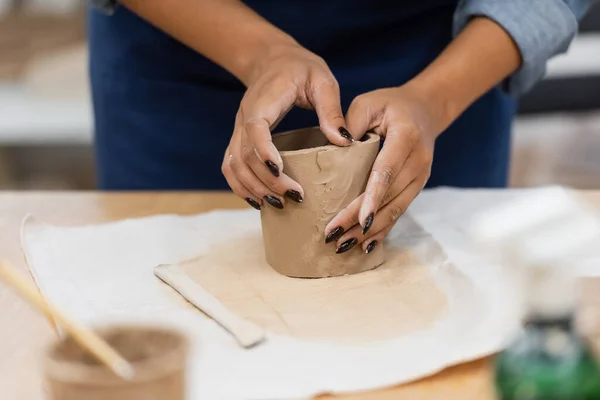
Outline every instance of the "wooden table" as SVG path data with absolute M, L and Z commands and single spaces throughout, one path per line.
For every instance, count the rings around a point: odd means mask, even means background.
M 23 271 L 28 271 L 20 246 L 19 233 L 21 220 L 29 212 L 49 223 L 63 225 L 73 225 L 104 222 L 133 217 L 139 217 L 162 213 L 196 214 L 215 208 L 247 208 L 246 203 L 227 193 L 126 193 L 104 194 L 89 193 L 25 192 L 18 193 L 6 192 L 0 195 L 0 257 L 10 261 Z M 54 333 L 46 319 L 40 316 L 10 290 L 0 283 L 0 391 L 2 399 L 19 400 L 43 399 L 43 382 L 41 376 L 40 354 L 49 341 L 54 338 Z M 430 378 L 399 387 L 351 396 L 335 397 L 341 399 L 448 400 L 494 400 L 492 381 L 491 359 L 487 358 L 448 369 Z M 600 210 L 600 191 L 583 193 L 584 198 Z M 600 282 L 590 279 L 585 283 L 589 286 L 587 298 L 592 298 L 589 293 L 600 293 Z M 600 310 L 600 295 L 596 295 L 594 301 L 598 306 L 594 310 Z

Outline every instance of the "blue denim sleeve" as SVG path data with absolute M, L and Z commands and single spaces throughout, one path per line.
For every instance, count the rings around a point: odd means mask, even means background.
M 566 52 L 578 30 L 578 21 L 586 12 L 592 0 L 460 0 L 454 16 L 454 35 L 458 34 L 466 25 L 471 17 L 484 16 L 498 23 L 512 38 L 520 50 L 523 65 L 503 83 L 504 90 L 513 95 L 520 95 L 531 89 L 545 74 L 547 61 L 555 55 Z

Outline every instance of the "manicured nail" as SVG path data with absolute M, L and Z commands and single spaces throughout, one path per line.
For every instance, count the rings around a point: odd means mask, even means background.
M 260 210 L 261 208 L 259 203 L 254 200 L 250 198 L 246 198 L 245 201 L 251 206 L 257 210 Z
M 279 209 L 283 209 L 284 207 L 280 200 L 277 198 L 269 195 L 265 195 L 267 196 L 264 196 L 264 200 L 266 201 L 272 206 Z
M 366 134 L 362 136 L 359 140 L 360 142 L 364 142 L 368 140 L 369 138 L 369 136 L 367 132 Z
M 374 216 L 374 214 L 375 213 L 371 212 L 366 219 L 364 223 L 364 228 L 363 226 L 362 234 L 365 235 L 368 231 L 372 225 Z
M 365 253 L 368 254 L 372 252 L 375 248 L 377 244 L 377 241 L 371 241 L 373 242 L 369 243 L 366 249 Z
M 345 127 L 339 127 L 338 130 L 340 133 L 340 135 L 351 142 L 354 142 L 354 139 Z
M 339 226 L 327 234 L 327 235 L 325 239 L 326 244 L 336 240 L 340 238 L 344 231 L 343 227 Z
M 285 194 L 285 196 L 291 199 L 296 202 L 301 203 L 303 202 L 303 199 L 301 195 L 298 191 L 294 190 L 288 190 Z
M 339 254 L 344 253 L 348 251 L 354 247 L 357 243 L 358 242 L 356 238 L 351 238 L 342 243 L 336 250 L 336 254 Z
M 280 173 L 278 168 L 276 164 L 269 160 L 265 161 L 265 164 L 273 175 L 276 177 L 279 177 Z

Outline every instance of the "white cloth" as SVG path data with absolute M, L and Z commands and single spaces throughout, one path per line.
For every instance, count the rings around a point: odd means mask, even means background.
M 229 211 L 220 210 L 195 216 L 163 215 L 104 224 L 75 227 L 47 226 L 31 217 L 25 220 L 22 231 L 22 244 L 33 275 L 43 294 L 52 302 L 83 322 L 95 325 L 121 321 L 160 321 L 184 329 L 195 338 L 190 365 L 189 398 L 232 399 L 287 399 L 308 397 L 324 392 L 351 392 L 391 386 L 430 375 L 450 365 L 488 355 L 500 349 L 518 329 L 510 301 L 510 281 L 499 266 L 472 249 L 466 233 L 470 216 L 476 211 L 495 202 L 527 194 L 528 190 L 496 191 L 459 190 L 443 188 L 423 192 L 408 212 L 428 233 L 417 239 L 416 248 L 428 249 L 437 241 L 436 252 L 422 251 L 419 255 L 447 296 L 448 310 L 432 328 L 418 334 L 366 346 L 354 346 L 307 342 L 271 334 L 265 343 L 251 350 L 241 350 L 232 338 L 210 319 L 172 300 L 178 296 L 152 274 L 156 265 L 174 263 L 197 256 L 214 244 L 261 231 L 259 216 L 255 210 Z M 400 222 L 389 236 L 389 240 L 401 240 Z M 598 266 L 587 273 L 600 273 Z

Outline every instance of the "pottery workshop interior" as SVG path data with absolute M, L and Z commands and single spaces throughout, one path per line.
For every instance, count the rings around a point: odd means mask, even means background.
M 0 0 L 0 399 L 5 400 L 396 399 L 401 400 L 600 400 L 600 0 Z

